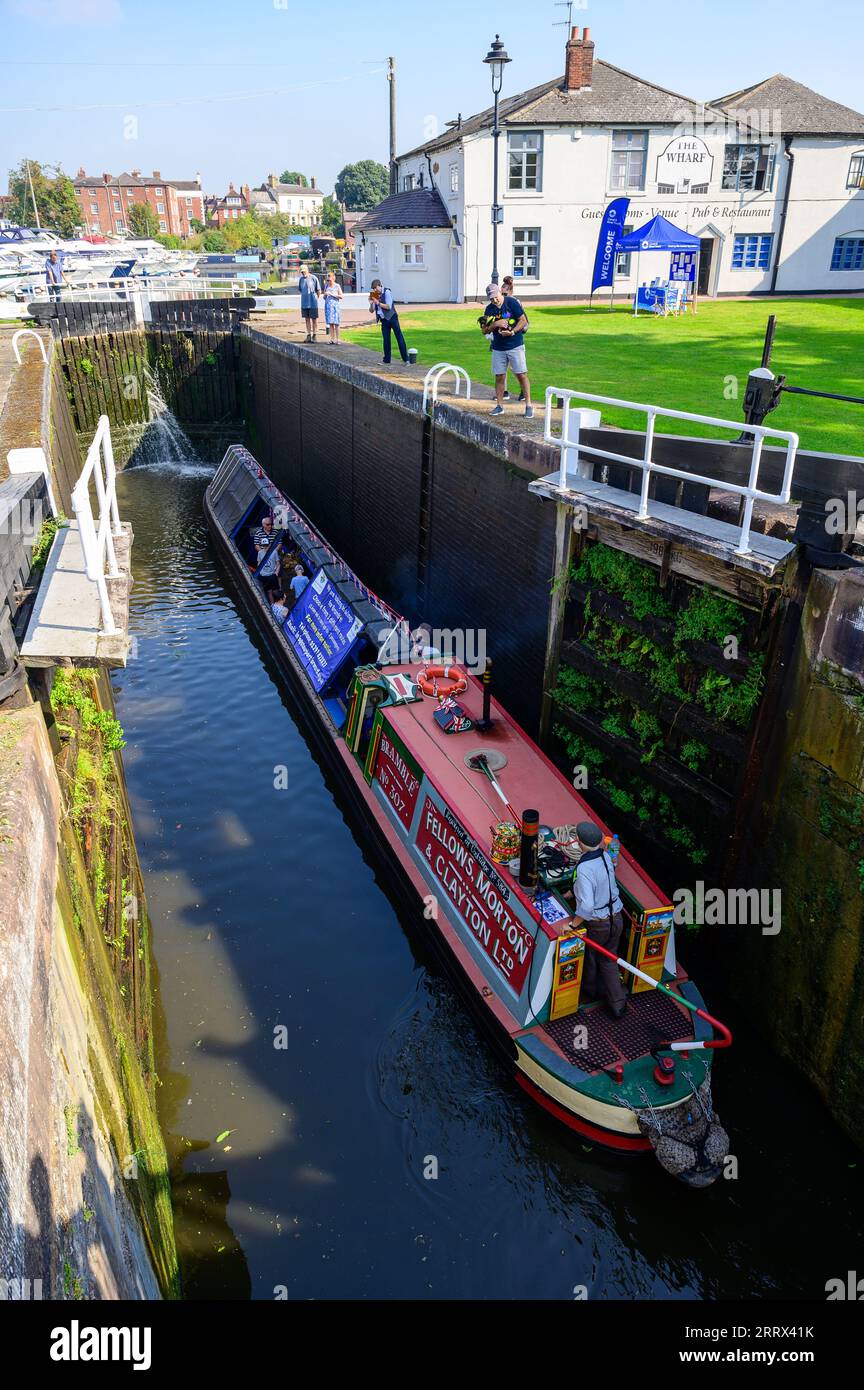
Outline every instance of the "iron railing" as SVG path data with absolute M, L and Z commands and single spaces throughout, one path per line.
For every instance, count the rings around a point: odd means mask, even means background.
M 100 601 L 103 635 L 111 635 L 117 631 L 110 604 L 106 579 L 120 576 L 113 540 L 121 534 L 115 487 L 116 475 L 108 416 L 101 415 L 93 439 L 89 447 L 84 467 L 71 495 L 72 505 L 78 524 L 87 578 L 96 584 Z M 91 483 L 95 485 L 97 514 L 95 518 L 91 498 Z
M 751 554 L 750 535 L 753 509 L 755 501 L 782 504 L 790 502 L 792 477 L 799 440 L 797 434 L 760 425 L 747 426 L 748 439 L 742 446 L 750 449 L 750 465 L 747 485 L 738 484 L 657 462 L 653 456 L 655 425 L 657 418 L 673 419 L 730 430 L 740 435 L 741 423 L 667 408 L 548 386 L 545 401 L 544 439 L 560 448 L 559 487 L 568 488 L 568 477 L 590 479 L 593 459 L 616 462 L 642 471 L 642 479 L 637 519 L 644 521 L 651 517 L 649 491 L 652 474 L 668 476 L 683 482 L 695 482 L 736 494 L 745 500 L 739 527 L 739 541 L 735 553 L 741 556 Z M 581 413 L 570 408 L 574 400 L 639 412 L 645 415 L 644 446 L 641 459 L 580 441 Z M 781 489 L 773 493 L 759 487 L 759 473 L 764 442 L 767 437 L 785 441 L 786 449 Z M 553 410 L 559 398 L 564 402 L 560 434 L 553 431 Z

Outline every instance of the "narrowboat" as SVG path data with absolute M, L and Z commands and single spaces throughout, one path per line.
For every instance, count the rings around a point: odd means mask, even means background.
M 714 1052 L 731 1044 L 730 1030 L 706 1012 L 702 997 L 676 954 L 673 904 L 616 838 L 616 876 L 625 910 L 625 928 L 616 961 L 628 996 L 623 1016 L 614 1019 L 601 1001 L 582 996 L 586 951 L 602 951 L 576 922 L 565 889 L 578 855 L 572 827 L 588 818 L 613 838 L 579 793 L 491 695 L 488 662 L 479 678 L 451 665 L 450 653 L 418 649 L 407 622 L 358 578 L 292 500 L 282 495 L 248 451 L 236 444 L 229 449 L 205 492 L 204 510 L 217 550 L 296 698 L 304 721 L 422 919 L 528 1096 L 589 1144 L 624 1155 L 654 1151 L 665 1169 L 692 1186 L 705 1186 L 720 1174 L 729 1144 L 712 1107 L 710 1067 Z M 281 564 L 297 575 L 295 603 L 274 608 L 273 575 Z

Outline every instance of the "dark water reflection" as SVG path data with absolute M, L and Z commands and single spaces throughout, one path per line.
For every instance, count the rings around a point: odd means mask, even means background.
M 576 1285 L 603 1299 L 777 1297 L 824 1298 L 824 1281 L 854 1268 L 861 1227 L 858 1160 L 807 1087 L 748 1038 L 730 1001 L 708 995 L 738 1031 L 737 1046 L 719 1068 L 716 1099 L 739 1161 L 740 1179 L 697 1194 L 677 1186 L 651 1161 L 622 1164 L 590 1153 L 547 1121 L 509 1079 L 476 1031 L 451 983 L 430 956 L 419 924 L 401 921 L 339 797 L 294 722 L 290 700 L 239 614 L 210 548 L 200 507 L 207 469 L 174 464 L 122 474 L 119 501 L 135 532 L 132 625 L 138 652 L 115 682 L 138 840 L 147 881 L 164 1015 L 162 1117 L 177 1164 L 176 1213 L 189 1295 L 270 1298 L 281 1285 L 291 1298 L 573 1298 Z M 274 767 L 286 766 L 288 791 L 274 790 Z M 430 1156 L 438 1160 L 438 1179 L 423 1177 Z M 274 1048 L 274 1030 L 283 1025 L 287 1045 Z

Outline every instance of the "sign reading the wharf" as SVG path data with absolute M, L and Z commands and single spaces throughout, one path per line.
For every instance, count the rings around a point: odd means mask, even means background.
M 671 186 L 677 193 L 686 193 L 695 187 L 707 189 L 711 181 L 714 159 L 704 141 L 692 135 L 683 135 L 671 140 L 657 160 L 656 180 L 659 185 Z
M 375 767 L 374 775 L 406 829 L 411 827 L 421 780 L 420 770 L 405 748 L 385 723 L 382 729 Z
M 417 836 L 417 846 L 482 949 L 511 987 L 519 994 L 525 981 L 534 945 L 533 936 L 508 907 L 509 890 L 490 862 L 464 829 L 446 808 L 439 809 L 427 795 Z
M 319 570 L 298 601 L 286 620 L 284 630 L 307 674 L 316 692 L 320 691 L 348 653 L 363 625 L 323 572 Z

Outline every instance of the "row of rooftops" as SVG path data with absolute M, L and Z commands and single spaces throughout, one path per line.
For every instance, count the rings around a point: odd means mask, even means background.
M 724 123 L 738 119 L 745 125 L 752 124 L 754 115 L 768 117 L 779 111 L 784 134 L 850 137 L 864 136 L 864 115 L 823 95 L 780 73 L 758 83 L 704 103 L 645 80 L 593 56 L 594 45 L 587 29 L 581 39 L 576 27 L 567 45 L 565 74 L 498 102 L 500 125 L 564 124 L 595 125 L 682 124 L 688 121 L 701 124 Z M 404 153 L 400 158 L 441 150 L 492 126 L 495 108 L 490 107 L 472 116 L 449 123 L 446 132 Z

